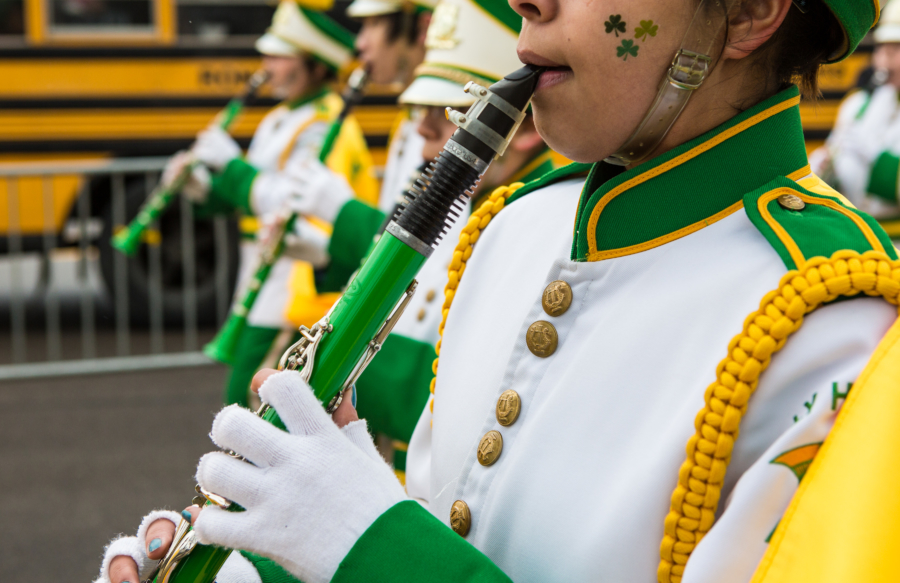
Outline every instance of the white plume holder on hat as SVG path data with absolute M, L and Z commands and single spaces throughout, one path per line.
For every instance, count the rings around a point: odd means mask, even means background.
M 424 61 L 416 70 L 416 79 L 400 97 L 400 102 L 413 105 L 467 107 L 475 103 L 475 98 L 462 90 L 469 82 L 487 86 L 493 84 L 511 71 L 521 67 L 516 51 L 519 29 L 513 30 L 503 22 L 511 17 L 521 21 L 507 3 L 496 3 L 495 8 L 486 8 L 487 3 L 479 3 L 472 0 L 442 0 L 435 9 L 426 37 L 427 52 Z M 493 13 L 501 10 L 506 13 L 501 15 Z

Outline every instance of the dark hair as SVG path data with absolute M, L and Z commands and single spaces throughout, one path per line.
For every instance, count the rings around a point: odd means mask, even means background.
M 321 68 L 323 72 L 322 74 L 321 83 L 329 83 L 337 79 L 337 72 L 335 68 L 312 55 L 306 54 L 303 60 L 306 68 L 310 75 L 315 74 L 317 68 Z
M 820 0 L 814 0 L 807 3 L 808 8 L 806 13 L 801 12 L 795 5 L 791 7 L 783 24 L 769 40 L 757 52 L 761 61 L 768 66 L 781 86 L 796 82 L 805 98 L 812 99 L 819 97 L 818 74 L 821 66 L 840 51 L 845 42 L 844 34 L 841 26 L 829 8 Z
M 402 38 L 406 43 L 411 45 L 416 43 L 421 34 L 421 21 L 420 16 L 421 12 L 410 10 L 405 10 L 381 16 L 388 22 L 388 40 L 392 43 Z
M 757 67 L 762 68 L 769 81 L 766 90 L 775 84 L 780 88 L 794 83 L 799 86 L 804 97 L 810 99 L 819 97 L 818 75 L 820 67 L 837 53 L 845 42 L 843 30 L 836 18 L 828 7 L 822 0 L 812 0 L 806 3 L 806 12 L 802 12 L 795 4 L 791 6 L 784 21 L 775 34 L 753 53 L 752 57 Z M 742 3 L 752 2 L 757 0 L 742 0 Z

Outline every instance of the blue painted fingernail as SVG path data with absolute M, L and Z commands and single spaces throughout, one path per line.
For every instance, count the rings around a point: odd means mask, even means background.
M 354 383 L 351 388 L 352 388 L 351 401 L 351 405 L 355 408 L 356 408 L 357 402 L 357 393 L 356 386 Z
M 161 546 L 162 542 L 160 538 L 156 538 L 151 541 L 151 542 L 148 548 L 150 553 L 156 550 Z
M 185 521 L 191 522 L 192 521 L 192 517 L 191 513 L 187 510 L 183 510 L 181 511 L 181 515 Z

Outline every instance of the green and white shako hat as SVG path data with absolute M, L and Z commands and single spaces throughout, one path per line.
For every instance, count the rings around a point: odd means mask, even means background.
M 829 7 L 843 29 L 845 41 L 840 49 L 830 58 L 828 62 L 837 62 L 849 56 L 873 27 L 878 23 L 880 17 L 882 0 L 793 0 L 803 10 L 809 3 L 822 1 Z
M 261 54 L 275 56 L 293 56 L 304 53 L 312 56 L 336 70 L 341 69 L 353 59 L 354 35 L 321 11 L 331 8 L 334 0 L 282 0 L 274 14 L 272 23 L 263 36 L 258 39 L 255 46 Z
M 432 11 L 439 0 L 355 0 L 347 7 L 346 14 L 352 18 L 363 18 L 371 16 L 375 16 L 391 14 L 405 11 L 410 12 Z
M 893 0 L 887 4 L 883 11 L 880 23 L 874 34 L 874 38 L 877 43 L 900 43 L 900 0 Z
M 516 47 L 523 19 L 509 6 L 506 0 L 442 0 L 435 9 L 426 37 L 426 54 L 423 62 L 416 70 L 415 80 L 400 97 L 400 102 L 413 105 L 467 107 L 476 100 L 462 90 L 470 80 L 486 87 L 498 81 L 506 75 L 522 66 L 516 54 Z

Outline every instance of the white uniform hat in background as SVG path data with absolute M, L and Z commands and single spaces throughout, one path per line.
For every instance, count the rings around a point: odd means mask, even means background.
M 900 43 L 900 0 L 892 0 L 883 10 L 881 16 L 880 23 L 874 33 L 874 38 L 877 43 Z
M 304 0 L 300 2 L 293 0 L 282 0 L 275 12 L 271 25 L 265 34 L 256 41 L 256 49 L 264 55 L 279 56 L 293 56 L 305 53 L 311 55 L 335 69 L 339 69 L 349 63 L 353 56 L 354 35 L 330 18 L 318 10 L 328 9 L 333 4 L 333 0 Z
M 508 4 L 506 0 L 442 0 L 435 9 L 426 37 L 427 52 L 424 61 L 416 70 L 415 80 L 400 97 L 400 102 L 415 105 L 465 107 L 474 103 L 475 99 L 462 91 L 469 80 L 485 86 L 495 83 L 506 75 L 522 66 L 516 54 L 516 46 L 523 19 Z
M 361 18 L 372 16 L 384 15 L 406 11 L 412 11 L 416 12 L 433 10 L 439 0 L 354 0 L 348 7 L 346 13 L 350 18 Z

